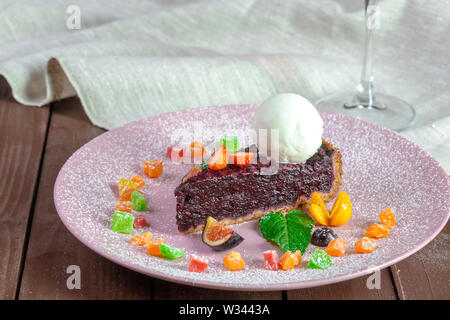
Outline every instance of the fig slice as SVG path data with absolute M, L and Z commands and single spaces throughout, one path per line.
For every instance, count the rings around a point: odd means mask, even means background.
M 224 226 L 215 219 L 213 217 L 209 216 L 206 221 L 205 227 L 204 227 L 202 235 L 202 239 L 204 243 L 212 248 L 217 251 L 228 250 L 235 247 L 241 243 L 244 239 L 238 233 L 231 229 Z

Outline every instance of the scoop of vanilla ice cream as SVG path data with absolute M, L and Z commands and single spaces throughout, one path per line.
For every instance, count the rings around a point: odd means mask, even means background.
M 267 129 L 269 133 L 271 129 L 279 129 L 279 162 L 301 162 L 306 160 L 316 153 L 322 143 L 323 125 L 323 121 L 315 107 L 305 98 L 299 95 L 290 93 L 284 93 L 273 96 L 261 104 L 257 110 L 253 119 L 253 128 L 257 130 L 260 129 Z M 269 156 L 271 152 L 271 139 L 267 140 L 267 149 Z

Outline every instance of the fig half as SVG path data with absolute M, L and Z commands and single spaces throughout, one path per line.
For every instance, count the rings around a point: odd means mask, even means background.
M 212 248 L 217 251 L 221 251 L 230 249 L 235 247 L 241 243 L 244 239 L 237 233 L 233 230 L 224 226 L 217 221 L 213 217 L 209 216 L 206 221 L 206 224 L 203 230 L 202 237 L 203 242 Z

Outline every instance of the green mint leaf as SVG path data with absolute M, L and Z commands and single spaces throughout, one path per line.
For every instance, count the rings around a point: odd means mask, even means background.
M 299 249 L 303 255 L 311 239 L 311 232 L 315 223 L 307 214 L 299 210 L 291 210 L 285 216 L 279 212 L 272 212 L 268 213 L 259 220 L 259 226 L 264 238 L 277 244 L 283 252 L 289 251 L 294 252 Z

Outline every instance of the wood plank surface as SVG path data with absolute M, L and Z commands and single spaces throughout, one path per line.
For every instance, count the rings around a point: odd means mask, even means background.
M 391 269 L 400 299 L 441 299 L 450 300 L 450 256 L 449 252 L 450 238 L 450 225 L 448 222 L 443 231 L 428 245 L 410 257 L 392 266 Z
M 317 299 L 330 300 L 344 300 L 348 299 L 363 300 L 376 300 L 380 299 L 387 300 L 393 300 L 397 299 L 396 291 L 388 268 L 387 268 L 380 271 L 380 289 L 369 289 L 366 285 L 367 280 L 370 275 L 342 282 L 329 285 L 311 288 L 295 290 L 289 290 L 287 293 L 287 299 L 292 300 L 313 300 Z
M 6 98 L 0 101 L 0 224 L 1 228 L 0 237 L 0 300 L 16 298 L 16 291 L 21 272 L 23 251 L 26 240 L 28 223 L 33 201 L 48 124 L 49 113 L 49 107 L 31 107 L 23 106 Z M 5 87 L 1 86 L 0 92 L 5 96 Z
M 94 253 L 68 232 L 57 215 L 53 200 L 53 188 L 58 172 L 67 159 L 81 146 L 105 131 L 92 125 L 85 114 L 78 99 L 73 98 L 52 104 L 52 114 L 39 187 L 31 230 L 30 238 L 20 290 L 19 299 L 151 299 L 151 278 L 142 275 L 115 264 Z M 76 265 L 80 267 L 81 273 L 81 289 L 68 289 L 66 283 L 69 275 L 66 268 L 71 265 Z
M 220 290 L 201 288 L 177 284 L 165 281 L 155 279 L 153 287 L 153 298 L 156 300 L 172 299 L 201 300 L 268 300 L 266 299 L 275 300 L 280 300 L 284 297 L 282 291 L 266 292 L 262 292 L 230 291 Z

